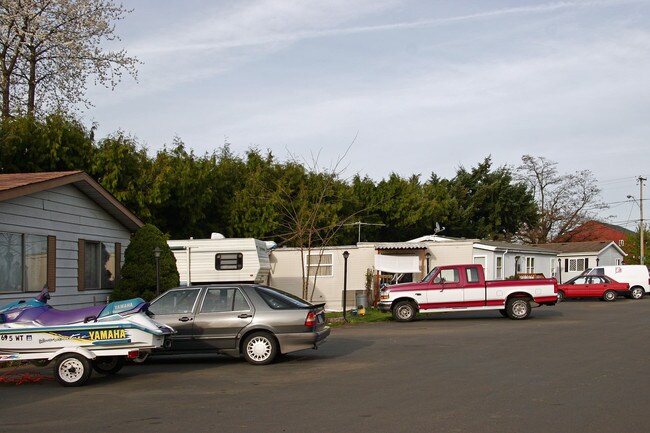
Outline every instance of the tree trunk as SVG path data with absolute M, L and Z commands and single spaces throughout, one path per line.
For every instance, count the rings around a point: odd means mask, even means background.
M 29 65 L 28 88 L 27 113 L 28 116 L 33 116 L 35 112 L 35 98 L 37 81 L 36 79 L 37 59 L 36 48 L 33 46 L 29 46 Z

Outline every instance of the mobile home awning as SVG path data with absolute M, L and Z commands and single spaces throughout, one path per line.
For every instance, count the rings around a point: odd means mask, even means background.
M 386 255 L 375 255 L 375 269 L 378 271 L 393 273 L 417 273 L 421 272 L 419 264 L 419 257 L 415 256 L 408 256 L 400 255 L 402 256 Z

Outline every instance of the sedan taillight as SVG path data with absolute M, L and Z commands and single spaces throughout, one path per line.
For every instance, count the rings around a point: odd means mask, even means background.
M 305 322 L 305 326 L 312 326 L 316 325 L 316 314 L 312 311 L 310 311 L 307 315 Z

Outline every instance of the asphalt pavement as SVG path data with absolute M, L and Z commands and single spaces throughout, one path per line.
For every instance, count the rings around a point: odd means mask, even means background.
M 0 383 L 0 432 L 87 432 L 92 431 L 193 432 L 477 432 L 512 433 L 529 432 L 647 433 L 650 429 L 650 297 L 637 301 L 622 299 L 612 303 L 596 301 L 566 301 L 554 307 L 535 308 L 530 319 L 518 322 L 501 317 L 498 312 L 461 313 L 420 316 L 412 323 L 383 322 L 334 328 L 328 341 L 319 349 L 284 356 L 271 366 L 255 366 L 224 356 L 203 355 L 152 359 L 143 365 L 130 365 L 114 376 L 93 375 L 84 387 L 66 389 L 53 380 L 19 384 Z M 51 369 L 26 366 L 14 371 L 52 377 Z

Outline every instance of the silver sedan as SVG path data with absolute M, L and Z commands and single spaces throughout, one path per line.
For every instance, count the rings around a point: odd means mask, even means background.
M 215 284 L 211 285 L 182 287 L 169 290 L 152 301 L 148 310 L 155 320 L 171 326 L 178 331 L 171 339 L 171 347 L 157 353 L 169 354 L 180 353 L 201 353 L 212 352 L 244 357 L 251 364 L 261 365 L 271 363 L 279 353 L 286 353 L 309 349 L 315 349 L 330 335 L 330 328 L 325 324 L 324 304 L 312 304 L 296 296 L 271 287 L 255 284 Z

